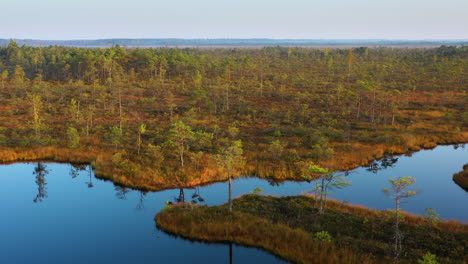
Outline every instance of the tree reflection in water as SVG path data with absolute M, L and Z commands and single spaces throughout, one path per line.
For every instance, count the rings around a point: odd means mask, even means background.
M 229 243 L 229 263 L 232 264 L 233 262 L 233 252 L 232 243 Z
M 378 161 L 372 161 L 368 163 L 366 170 L 373 173 L 376 173 L 381 170 L 394 167 L 397 162 L 398 162 L 398 158 L 389 156 L 390 157 L 385 157 Z
M 35 175 L 36 181 L 36 183 L 38 187 L 38 192 L 35 198 L 33 199 L 34 203 L 40 202 L 44 201 L 42 200 L 47 197 L 47 189 L 46 187 L 47 183 L 45 178 L 48 173 L 49 173 L 45 166 L 42 162 L 38 162 L 35 168 L 34 167 L 33 175 Z
M 87 182 L 86 183 L 88 187 L 89 188 L 93 188 L 94 186 L 92 180 L 93 173 L 92 166 L 88 166 L 89 176 L 89 181 Z
M 146 191 L 141 191 L 139 192 L 140 194 L 137 205 L 136 204 L 136 209 L 139 210 L 145 209 L 144 208 L 144 204 L 145 198 L 148 192 Z
M 130 192 L 131 192 L 131 190 L 125 187 L 120 186 L 116 186 L 115 188 L 116 192 L 116 196 L 117 198 L 122 200 L 126 200 L 126 194 Z
M 191 200 L 189 201 L 188 202 L 192 204 L 198 204 L 205 203 L 205 199 L 201 196 L 199 187 L 197 187 L 196 186 L 195 191 L 191 196 Z M 179 188 L 179 195 L 173 198 L 173 201 L 176 203 L 184 203 L 186 202 L 185 197 L 185 191 L 183 188 Z M 171 201 L 166 201 L 165 203 L 166 205 L 170 205 L 174 203 Z
M 185 189 L 181 188 L 179 190 L 179 195 L 176 199 L 175 197 L 175 201 L 178 203 L 182 203 L 185 202 L 185 195 L 184 190 Z
M 192 198 L 191 202 L 194 204 L 200 203 L 204 203 L 205 201 L 205 199 L 200 195 L 200 191 L 199 187 L 196 187 L 195 192 L 196 193 L 192 194 Z
M 69 173 L 72 178 L 73 179 L 77 177 L 78 177 L 80 172 L 86 170 L 87 165 L 83 164 L 71 164 L 70 168 L 70 172 Z

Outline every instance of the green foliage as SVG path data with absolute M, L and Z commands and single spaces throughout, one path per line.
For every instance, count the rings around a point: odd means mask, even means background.
M 222 149 L 219 154 L 214 157 L 220 166 L 224 168 L 229 177 L 230 177 L 238 170 L 244 165 L 245 161 L 243 155 L 242 140 L 237 140 L 233 141 L 231 145 L 227 147 Z
M 109 135 L 110 141 L 115 147 L 117 147 L 121 144 L 122 136 L 122 132 L 120 128 L 121 127 L 116 126 L 112 126 L 111 128 L 110 126 L 110 131 Z
M 130 176 L 130 177 L 135 175 L 137 169 L 136 165 L 126 158 L 125 157 L 126 153 L 124 152 L 117 152 L 119 153 L 115 153 L 112 157 L 112 162 L 115 167 L 121 171 L 126 175 Z
M 112 157 L 112 162 L 116 167 L 120 167 L 120 165 L 123 159 L 122 157 L 122 153 L 118 152 L 119 153 L 115 153 Z
M 400 205 L 402 199 L 411 197 L 417 194 L 417 192 L 413 190 L 408 190 L 407 188 L 416 182 L 416 179 L 410 176 L 400 177 L 396 179 L 391 178 L 389 181 L 392 186 L 392 192 L 388 188 L 384 188 L 383 191 L 387 196 L 395 201 L 395 215 L 394 238 L 394 242 L 393 246 L 394 258 L 398 259 L 401 253 L 402 249 L 402 238 L 403 236 L 399 229 L 400 217 Z
M 143 136 L 146 132 L 146 126 L 145 124 L 141 124 L 138 126 L 138 130 L 137 147 L 137 152 L 139 156 L 141 148 L 142 142 L 142 134 Z
M 383 191 L 385 194 L 391 198 L 407 198 L 413 196 L 417 194 L 417 192 L 413 190 L 407 190 L 408 187 L 417 182 L 415 178 L 410 176 L 405 176 L 407 177 L 400 177 L 396 179 L 391 178 L 389 181 L 391 183 L 392 187 L 392 191 L 387 188 L 384 188 Z
M 235 122 L 234 124 L 230 125 L 227 130 L 227 135 L 228 133 L 229 138 L 233 139 L 237 137 L 240 131 Z
M 304 163 L 300 163 L 302 174 L 302 178 L 309 181 L 315 181 L 313 191 L 316 200 L 320 202 L 319 212 L 323 213 L 329 191 L 335 189 L 342 189 L 350 185 L 351 183 L 338 173 L 334 171 L 327 168 L 324 168 L 312 162 L 306 162 Z
M 322 242 L 326 242 L 330 243 L 332 240 L 332 236 L 326 231 L 321 231 L 314 234 L 315 241 L 316 240 Z
M 156 167 L 160 167 L 165 159 L 161 147 L 157 145 L 148 144 L 144 149 L 144 153 L 145 163 L 146 165 Z
M 431 208 L 425 208 L 425 212 L 423 215 L 424 219 L 432 224 L 436 225 L 437 224 L 441 221 L 440 215 L 433 209 Z
M 194 165 L 195 169 L 198 170 L 199 170 L 204 153 L 205 152 L 199 151 L 198 152 L 194 152 L 190 153 L 190 159 Z
M 330 174 L 331 172 L 329 169 L 321 167 L 313 162 L 308 162 L 306 163 L 302 163 L 301 165 L 302 173 L 302 177 L 307 180 L 313 180 L 320 176 Z
M 271 154 L 271 155 L 273 158 L 274 159 L 279 159 L 281 158 L 285 147 L 285 143 L 283 143 L 279 140 L 275 140 L 271 142 L 268 149 Z
M 183 167 L 184 165 L 184 157 L 185 153 L 190 149 L 190 145 L 194 139 L 195 135 L 190 126 L 186 125 L 182 120 L 179 120 L 174 123 L 169 131 L 168 137 L 166 145 L 170 146 L 174 148 L 179 158 L 180 166 Z
M 435 254 L 430 254 L 432 253 L 428 252 L 422 258 L 418 260 L 418 264 L 438 264 L 437 257 Z
M 79 145 L 80 140 L 80 136 L 76 128 L 69 126 L 67 130 L 67 133 L 69 144 L 67 145 L 71 148 L 77 148 Z
M 194 132 L 193 136 L 193 148 L 199 150 L 205 150 L 210 148 L 214 136 L 213 133 L 210 133 L 199 130 L 198 130 Z
M 138 133 L 141 135 L 145 134 L 147 129 L 145 124 L 140 124 L 138 127 Z
M 31 102 L 31 103 L 32 125 L 35 132 L 36 137 L 40 137 L 41 133 L 43 129 L 43 115 L 42 117 L 43 104 L 41 96 L 34 94 L 30 94 L 29 93 L 28 98 Z
M 69 114 L 72 122 L 77 123 L 80 121 L 81 116 L 81 112 L 79 108 L 80 107 L 78 102 L 74 99 L 71 99 L 68 109 Z
M 258 195 L 261 194 L 262 190 L 260 187 L 256 187 L 255 189 L 250 192 L 250 193 L 254 195 Z

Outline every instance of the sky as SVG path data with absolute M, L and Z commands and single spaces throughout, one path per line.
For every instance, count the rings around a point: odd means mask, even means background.
M 45 40 L 90 39 L 115 38 L 263 38 L 286 39 L 468 39 L 468 0 L 274 0 L 85 0 L 0 0 L 0 38 L 40 39 Z

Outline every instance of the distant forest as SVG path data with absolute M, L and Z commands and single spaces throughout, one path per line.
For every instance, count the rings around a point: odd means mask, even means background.
M 34 46 L 52 46 L 50 45 L 73 47 L 110 47 L 118 45 L 125 47 L 273 47 L 277 46 L 286 47 L 379 47 L 385 46 L 394 47 L 437 47 L 442 45 L 455 46 L 459 46 L 468 45 L 468 40 L 396 40 L 374 39 L 273 39 L 187 39 L 165 38 L 159 39 L 109 39 L 87 40 L 47 40 L 17 39 L 13 40 L 19 45 Z M 6 39 L 0 39 L 0 46 L 8 44 L 10 40 Z

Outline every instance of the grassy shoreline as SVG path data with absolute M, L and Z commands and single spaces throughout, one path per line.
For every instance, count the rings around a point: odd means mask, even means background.
M 453 181 L 466 191 L 468 192 L 468 164 L 466 164 L 463 166 L 463 170 L 453 175 Z
M 361 206 L 345 205 L 336 201 L 329 201 L 324 215 L 319 216 L 313 206 L 313 198 L 303 196 L 279 198 L 253 195 L 247 195 L 234 200 L 235 211 L 230 215 L 225 205 L 212 207 L 202 206 L 178 205 L 165 209 L 155 216 L 156 225 L 166 232 L 186 238 L 209 242 L 233 243 L 261 248 L 290 261 L 297 263 L 391 263 L 388 242 L 392 240 L 392 218 L 390 212 L 373 210 Z M 441 263 L 466 263 L 468 259 L 463 253 L 468 244 L 468 226 L 456 221 L 445 221 L 437 223 L 430 223 L 422 217 L 404 213 L 402 229 L 406 236 L 403 244 L 405 252 L 399 263 L 413 263 L 428 251 L 437 255 Z M 332 235 L 332 243 L 319 242 L 313 239 L 315 233 L 324 230 Z
M 53 162 L 79 164 L 89 164 L 93 167 L 96 177 L 103 179 L 110 180 L 119 185 L 141 190 L 152 191 L 175 188 L 188 188 L 227 180 L 227 176 L 210 160 L 210 156 L 206 156 L 203 162 L 204 166 L 197 170 L 188 167 L 177 171 L 171 168 L 172 163 L 164 167 L 157 164 L 153 167 L 143 166 L 136 161 L 128 160 L 128 164 L 132 165 L 131 170 L 126 167 L 121 167 L 113 161 L 114 152 L 96 147 L 84 147 L 75 149 L 52 146 L 31 148 L 0 148 L 0 163 L 5 164 L 20 162 L 49 161 Z M 383 145 L 385 144 L 373 145 L 354 143 L 345 148 L 339 146 L 335 146 L 338 150 L 330 160 L 319 162 L 323 166 L 335 167 L 341 170 L 349 170 L 365 165 L 374 160 L 378 160 L 386 156 L 401 155 L 421 150 L 432 149 L 439 145 L 464 144 L 468 141 L 468 132 L 449 142 L 443 138 L 432 138 L 428 142 L 425 137 L 419 138 L 414 144 L 403 146 Z M 248 161 L 241 174 L 278 181 L 291 180 L 304 181 L 300 176 L 299 165 L 281 160 L 275 162 L 258 160 L 254 157 L 256 153 L 246 152 Z
M 155 218 L 157 227 L 169 234 L 194 241 L 209 243 L 233 243 L 245 246 L 259 248 L 267 251 L 282 259 L 296 263 L 314 263 L 319 264 L 331 259 L 331 261 L 325 263 L 377 263 L 371 257 L 354 254 L 351 250 L 338 248 L 329 243 L 320 244 L 315 241 L 307 233 L 300 229 L 291 228 L 286 225 L 278 223 L 272 223 L 265 219 L 249 215 L 239 212 L 234 212 L 229 215 L 225 209 L 214 209 L 203 207 L 188 209 L 184 208 L 182 204 L 173 208 L 164 210 L 162 214 L 158 214 Z M 204 224 L 205 220 L 210 226 Z M 183 213 L 190 213 L 190 216 Z

